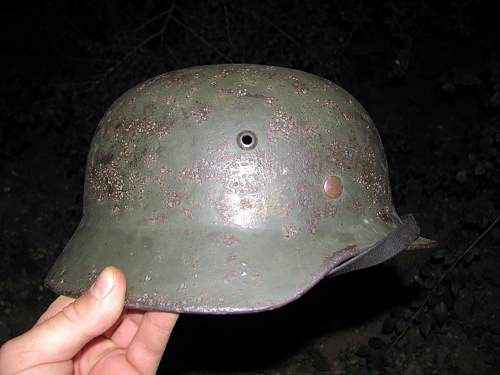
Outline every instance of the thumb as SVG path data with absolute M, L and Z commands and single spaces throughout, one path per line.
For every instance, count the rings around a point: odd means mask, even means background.
M 126 284 L 125 276 L 120 270 L 114 267 L 106 267 L 96 281 L 86 293 L 70 304 L 66 306 L 58 313 L 49 319 L 36 326 L 24 334 L 12 340 L 10 349 L 15 353 L 26 353 L 26 360 L 32 364 L 23 363 L 23 367 L 38 364 L 65 361 L 71 359 L 82 349 L 84 345 L 94 338 L 102 334 L 107 330 L 119 319 L 124 307 Z

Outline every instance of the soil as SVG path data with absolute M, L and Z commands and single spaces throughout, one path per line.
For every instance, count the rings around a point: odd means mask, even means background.
M 466 249 L 500 214 L 500 45 L 490 2 L 455 1 L 440 8 L 431 1 L 381 2 L 380 8 L 367 1 L 340 3 L 331 9 L 318 0 L 298 6 L 296 2 L 269 2 L 266 7 L 239 2 L 215 1 L 204 7 L 192 0 L 174 5 L 169 24 L 145 21 L 164 10 L 165 6 L 151 0 L 144 9 L 136 4 L 120 7 L 110 0 L 112 8 L 83 6 L 86 13 L 97 17 L 84 17 L 72 0 L 59 5 L 47 2 L 19 8 L 11 4 L 5 13 L 12 16 L 2 37 L 7 64 L 0 99 L 0 221 L 1 225 L 0 302 L 0 343 L 27 330 L 55 297 L 42 283 L 46 272 L 73 232 L 80 218 L 85 159 L 96 122 L 115 98 L 127 88 L 159 72 L 194 65 L 227 62 L 249 62 L 287 66 L 319 74 L 340 84 L 363 104 L 377 124 L 387 155 L 395 204 L 400 214 L 413 213 L 422 228 L 422 234 L 441 243 L 437 250 L 410 251 L 380 266 L 324 280 L 299 300 L 275 311 L 243 316 L 183 315 L 176 327 L 158 373 L 185 374 L 497 374 L 500 363 L 500 222 L 461 259 Z

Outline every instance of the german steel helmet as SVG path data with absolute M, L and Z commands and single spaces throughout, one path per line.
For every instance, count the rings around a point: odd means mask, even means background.
M 370 266 L 384 261 L 404 249 L 431 246 L 433 242 L 419 236 L 419 228 L 411 215 L 400 219 L 392 203 L 387 164 L 380 137 L 369 115 L 351 95 L 330 81 L 304 72 L 278 67 L 254 65 L 212 65 L 173 71 L 153 78 L 133 88 L 118 98 L 100 122 L 93 139 L 87 161 L 82 219 L 73 236 L 49 272 L 45 283 L 56 293 L 76 297 L 85 291 L 104 267 L 114 265 L 123 270 L 128 282 L 126 305 L 133 308 L 196 313 L 242 313 L 273 309 L 297 299 L 324 277 Z

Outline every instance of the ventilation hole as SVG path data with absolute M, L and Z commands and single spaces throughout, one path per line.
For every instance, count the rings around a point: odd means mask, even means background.
M 248 146 L 249 145 L 253 142 L 253 137 L 250 135 L 244 135 L 242 138 L 242 142 L 243 144 Z
M 257 142 L 257 138 L 255 134 L 253 132 L 249 131 L 244 131 L 238 134 L 237 142 L 240 148 L 245 149 L 252 149 L 256 146 Z

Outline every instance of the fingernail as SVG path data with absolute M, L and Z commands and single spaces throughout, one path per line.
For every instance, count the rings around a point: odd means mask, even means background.
M 110 292 L 114 285 L 114 275 L 112 271 L 108 268 L 101 272 L 101 273 L 91 288 L 91 292 L 96 298 L 100 299 L 104 299 Z

